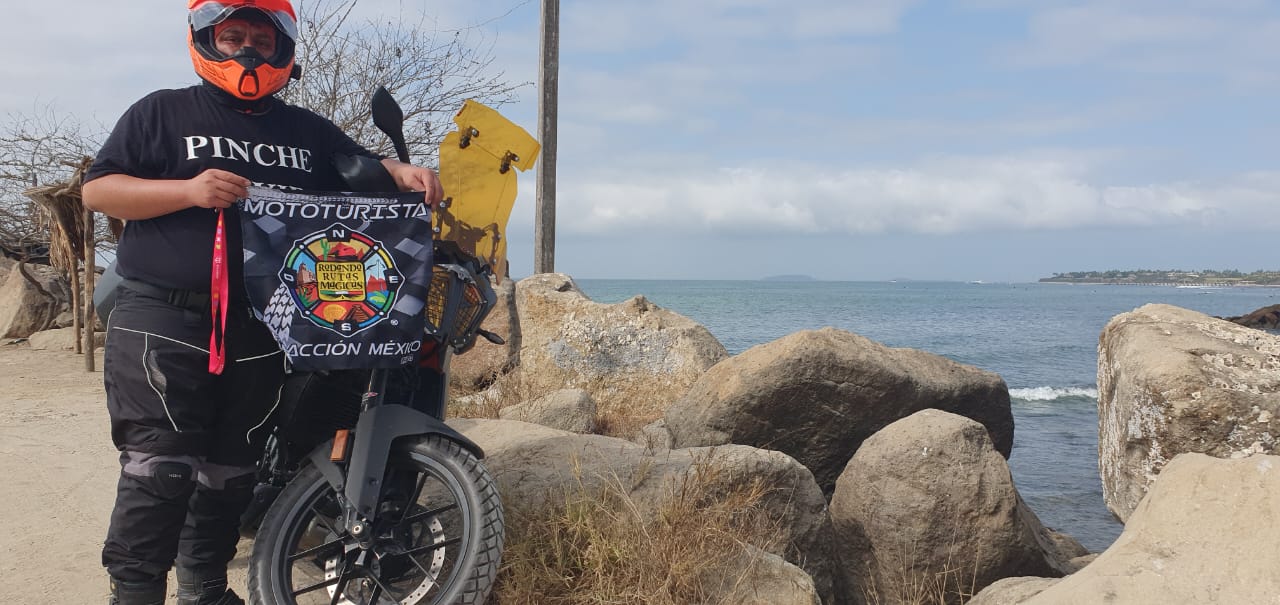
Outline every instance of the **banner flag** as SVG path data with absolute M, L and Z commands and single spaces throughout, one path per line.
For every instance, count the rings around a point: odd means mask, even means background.
M 314 371 L 401 366 L 415 360 L 424 336 L 424 312 L 432 265 L 432 216 L 421 192 L 360 194 L 284 191 L 254 186 L 239 204 L 243 243 L 245 284 L 256 316 L 268 326 L 296 371 Z

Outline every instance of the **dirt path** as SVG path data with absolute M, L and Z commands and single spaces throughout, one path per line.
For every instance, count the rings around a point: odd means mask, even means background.
M 0 603 L 94 604 L 107 602 L 107 577 L 100 564 L 100 551 L 114 497 L 118 470 L 117 453 L 111 443 L 102 382 L 100 350 L 94 373 L 85 372 L 83 358 L 69 351 L 32 350 L 27 344 L 0 344 L 0 386 L 5 396 L 0 408 L 0 482 L 8 509 L 0 520 Z M 244 596 L 243 557 L 232 563 L 231 585 Z M 241 553 L 247 552 L 247 543 L 241 542 Z

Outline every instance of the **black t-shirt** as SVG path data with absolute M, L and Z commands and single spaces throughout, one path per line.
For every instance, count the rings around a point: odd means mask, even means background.
M 264 186 L 317 191 L 337 191 L 345 188 L 330 159 L 334 153 L 375 156 L 349 138 L 328 120 L 308 110 L 270 99 L 266 111 L 255 114 L 239 111 L 205 84 L 182 89 L 156 91 L 137 102 L 123 115 L 86 174 L 85 182 L 110 174 L 121 174 L 148 179 L 189 179 L 210 168 L 224 169 Z M 203 208 L 190 208 L 151 219 L 128 221 L 117 250 L 117 270 L 122 276 L 161 286 L 207 292 L 210 287 L 212 252 L 217 212 Z M 225 219 L 229 277 L 233 298 L 244 299 L 239 217 L 235 206 L 227 210 Z

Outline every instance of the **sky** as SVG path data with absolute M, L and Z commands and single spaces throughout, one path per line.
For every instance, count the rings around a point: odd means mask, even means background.
M 1280 269 L 1280 168 L 1276 158 L 1280 129 L 1280 3 L 1267 0 L 834 0 L 561 0 L 555 269 L 578 278 L 681 279 L 754 279 L 777 274 L 804 274 L 827 280 L 970 280 L 1027 282 L 1062 272 L 1119 269 Z M 8 7 L 0 32 L 15 55 L 1 68 L 0 115 L 31 113 L 47 107 L 108 128 L 131 103 L 152 90 L 194 83 L 185 40 L 185 2 L 116 3 L 66 0 L 54 12 L 37 2 Z M 524 86 L 501 112 L 536 135 L 541 5 L 537 0 L 412 1 L 360 0 L 355 13 L 361 19 L 399 19 L 462 35 L 493 52 L 492 71 Z M 513 275 L 532 273 L 535 170 L 524 175 L 508 232 Z

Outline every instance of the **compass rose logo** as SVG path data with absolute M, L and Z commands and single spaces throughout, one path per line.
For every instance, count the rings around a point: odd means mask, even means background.
M 299 311 L 317 325 L 331 330 L 344 337 L 353 335 L 384 320 L 393 306 L 403 279 L 390 254 L 380 242 L 340 224 L 335 224 L 324 230 L 315 232 L 294 242 L 279 273 L 280 281 L 287 286 Z

